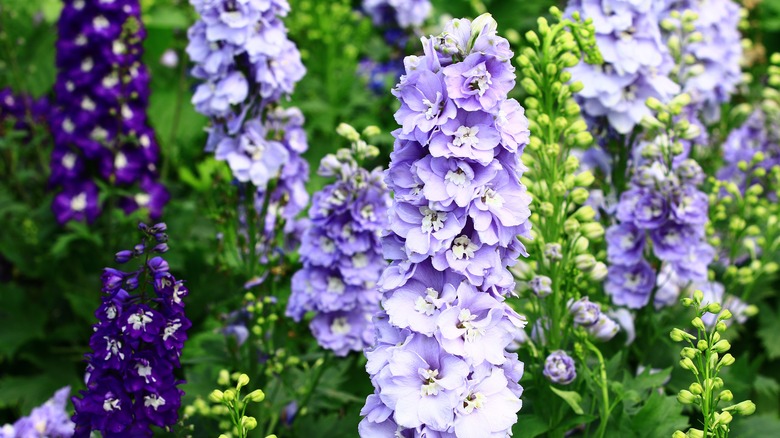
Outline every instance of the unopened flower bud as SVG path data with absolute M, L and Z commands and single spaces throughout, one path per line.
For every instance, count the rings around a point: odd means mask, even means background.
M 250 380 L 248 376 L 248 375 L 242 373 L 238 378 L 237 381 L 236 389 L 240 391 L 240 389 L 248 384 Z
M 606 277 L 608 273 L 608 269 L 606 265 L 602 262 L 597 262 L 591 270 L 589 276 L 592 280 L 597 282 L 602 281 Z
M 706 306 L 706 311 L 713 314 L 717 314 L 721 312 L 722 308 L 720 304 L 716 302 L 711 303 Z
M 718 367 L 729 366 L 730 366 L 735 362 L 735 358 L 730 353 L 726 353 L 721 359 L 719 363 L 718 362 Z
M 350 141 L 354 142 L 359 140 L 360 136 L 358 132 L 350 124 L 342 123 L 337 126 L 336 131 L 339 135 L 345 138 Z
M 722 412 L 714 414 L 716 419 L 716 424 L 723 424 L 723 425 L 731 423 L 733 419 L 732 415 L 727 411 Z
M 581 207 L 575 212 L 573 216 L 577 219 L 582 222 L 587 222 L 592 221 L 595 217 L 595 210 L 591 206 L 587 205 Z
M 746 400 L 733 406 L 734 410 L 739 414 L 745 416 L 751 415 L 755 412 L 756 408 L 755 404 L 750 400 Z
M 222 386 L 226 386 L 230 385 L 230 376 L 229 372 L 225 369 L 221 369 L 219 373 L 217 381 L 218 384 Z
M 578 174 L 575 178 L 575 185 L 582 187 L 587 187 L 591 185 L 595 181 L 595 177 L 593 175 L 590 171 L 585 171 Z
M 697 349 L 701 351 L 706 351 L 709 345 L 707 341 L 703 339 L 700 339 L 697 343 Z
M 722 339 L 717 342 L 712 346 L 712 350 L 718 353 L 724 353 L 728 351 L 731 347 L 731 346 L 728 340 Z
M 699 351 L 695 349 L 690 347 L 686 347 L 681 350 L 681 357 L 686 357 L 691 359 L 695 358 L 698 352 Z
M 700 317 L 696 317 L 691 321 L 691 325 L 699 330 L 703 330 L 702 331 L 706 329 L 706 327 L 704 323 Z
M 253 402 L 261 402 L 265 399 L 265 395 L 263 391 L 259 389 L 258 389 L 249 393 L 246 397 L 248 399 L 252 401 Z
M 564 230 L 568 235 L 572 235 L 578 232 L 580 228 L 580 223 L 574 218 L 569 218 L 563 223 Z
M 235 400 L 236 396 L 236 392 L 234 389 L 230 388 L 223 393 L 223 400 L 229 402 Z
M 209 400 L 215 403 L 220 403 L 224 400 L 224 395 L 222 391 L 216 389 L 211 392 L 209 396 Z
M 678 394 L 677 399 L 680 403 L 686 405 L 695 403 L 697 400 L 697 396 L 691 393 L 690 391 L 686 390 L 681 390 Z
M 590 254 L 582 254 L 574 257 L 575 266 L 580 270 L 586 272 L 593 268 L 596 264 L 596 260 L 594 256 Z
M 698 375 L 698 370 L 691 359 L 687 358 L 683 358 L 680 362 L 680 365 L 682 369 L 688 370 L 694 373 L 694 375 Z
M 723 321 L 731 319 L 733 315 L 732 314 L 729 310 L 730 309 L 724 309 L 718 316 L 717 320 Z
M 585 189 L 581 187 L 577 187 L 570 192 L 570 196 L 573 202 L 577 204 L 584 204 L 588 200 L 589 196 L 589 192 Z
M 721 401 L 725 401 L 727 402 L 733 400 L 733 395 L 731 391 L 729 390 L 723 390 L 718 396 L 718 397 Z
M 704 436 L 703 431 L 697 429 L 691 428 L 690 428 L 687 433 L 687 437 L 690 438 L 704 438 Z
M 250 416 L 246 416 L 242 418 L 241 419 L 241 426 L 246 430 L 252 430 L 256 428 L 257 426 L 257 421 L 254 417 Z
M 701 385 L 699 383 L 695 382 L 689 386 L 689 389 L 692 394 L 699 395 L 703 393 L 703 389 Z
M 680 342 L 686 339 L 693 339 L 695 338 L 691 335 L 677 328 L 675 328 L 670 332 L 670 336 L 672 340 L 676 342 Z
M 591 223 L 582 224 L 580 230 L 583 235 L 590 240 L 597 241 L 603 237 L 605 232 L 603 227 L 600 223 L 596 222 L 589 222 Z

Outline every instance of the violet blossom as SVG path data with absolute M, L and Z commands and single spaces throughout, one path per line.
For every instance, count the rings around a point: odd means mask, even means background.
M 14 424 L 8 424 L 0 428 L 0 438 L 69 438 L 73 436 L 75 427 L 74 423 L 70 420 L 67 409 L 68 396 L 70 392 L 70 387 L 64 387 L 56 392 L 48 401 L 32 410 L 30 414 L 17 420 Z
M 402 104 L 395 117 L 401 127 L 393 133 L 396 140 L 386 181 L 396 194 L 390 211 L 390 232 L 383 239 L 384 256 L 392 261 L 380 280 L 383 310 L 375 319 L 377 338 L 373 347 L 365 352 L 375 394 L 368 397 L 359 430 L 362 437 L 407 436 L 476 436 L 506 437 L 517 418 L 522 388 L 518 383 L 524 369 L 516 354 L 507 351 L 526 322 L 504 302 L 514 287 L 514 278 L 508 269 L 525 250 L 516 236 L 529 236 L 530 199 L 519 179 L 525 167 L 518 160 L 529 135 L 522 107 L 505 96 L 515 82 L 508 42 L 496 34 L 496 23 L 487 13 L 474 21 L 452 20 L 441 35 L 422 39 L 424 55 L 405 58 L 406 72 L 393 92 Z
M 343 356 L 352 351 L 361 351 L 372 344 L 374 330 L 370 320 L 379 309 L 379 293 L 376 285 L 385 264 L 381 249 L 380 233 L 387 228 L 387 214 L 390 198 L 379 168 L 369 171 L 361 167 L 353 155 L 340 153 L 322 158 L 319 174 L 325 177 L 337 177 L 335 181 L 314 195 L 309 215 L 311 223 L 304 233 L 300 250 L 303 266 L 292 278 L 292 293 L 285 313 L 298 322 L 308 310 L 316 313 L 309 326 L 321 346 Z

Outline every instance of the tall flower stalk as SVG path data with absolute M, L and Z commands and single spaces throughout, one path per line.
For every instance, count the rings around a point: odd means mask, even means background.
M 361 351 L 372 344 L 374 330 L 370 320 L 379 309 L 377 282 L 385 266 L 381 248 L 380 235 L 387 227 L 387 210 L 391 200 L 380 168 L 369 171 L 362 167 L 363 162 L 378 155 L 378 149 L 366 143 L 352 126 L 341 124 L 337 130 L 351 142 L 351 147 L 326 156 L 321 161 L 319 175 L 337 180 L 315 194 L 309 215 L 311 224 L 302 237 L 301 254 L 303 268 L 294 275 L 292 281 L 292 293 L 285 313 L 298 322 L 308 310 L 316 313 L 310 324 L 311 331 L 321 346 L 343 356 L 352 351 Z M 369 127 L 366 132 L 377 132 L 376 127 Z
M 303 128 L 303 114 L 296 108 L 283 108 L 278 104 L 281 98 L 292 93 L 295 85 L 306 73 L 297 48 L 287 37 L 282 19 L 290 10 L 286 0 L 262 2 L 221 0 L 217 1 L 191 0 L 200 18 L 188 31 L 189 41 L 187 52 L 195 64 L 191 74 L 201 80 L 192 99 L 197 111 L 209 117 L 207 151 L 214 151 L 217 159 L 227 162 L 239 187 L 238 207 L 241 224 L 226 238 L 235 244 L 250 277 L 258 273 L 258 262 L 267 259 L 278 245 L 277 235 L 281 230 L 294 237 L 301 227 L 296 218 L 309 201 L 305 186 L 308 176 L 308 163 L 299 155 L 307 150 L 308 146 Z
M 524 320 L 507 305 L 504 298 L 513 292 L 514 280 L 507 268 L 526 250 L 516 236 L 529 234 L 530 198 L 519 180 L 524 167 L 519 160 L 529 135 L 522 106 L 506 96 L 516 83 L 508 41 L 496 34 L 497 23 L 486 13 L 475 20 L 457 19 L 446 24 L 443 34 L 421 39 L 425 55 L 405 58 L 406 73 L 393 92 L 402 103 L 395 115 L 399 125 L 386 181 L 395 194 L 391 209 L 390 232 L 383 240 L 384 254 L 393 261 L 381 278 L 383 312 L 376 316 L 377 336 L 375 347 L 365 353 L 375 393 L 368 397 L 359 430 L 362 437 L 398 435 L 418 436 L 452 434 L 460 437 L 481 436 L 504 436 L 510 432 L 520 406 L 522 364 L 515 354 L 506 351 L 516 332 L 524 326 Z
M 137 270 L 127 272 L 107 267 L 103 273 L 102 303 L 95 312 L 98 322 L 94 325 L 90 345 L 92 352 L 87 355 L 86 389 L 72 399 L 76 410 L 72 420 L 76 423 L 75 437 L 89 437 L 92 431 L 99 431 L 105 436 L 128 436 L 153 437 L 152 425 L 169 430 L 178 420 L 178 413 L 183 393 L 177 386 L 183 382 L 175 376 L 174 370 L 180 367 L 179 361 L 190 323 L 184 312 L 184 298 L 189 294 L 188 289 L 170 273 L 168 263 L 158 255 L 168 250 L 165 224 L 160 223 L 150 227 L 140 223 L 143 239 L 131 249 L 118 252 L 116 256 L 117 263 L 125 263 L 135 259 L 142 262 Z
M 149 73 L 142 61 L 143 43 L 146 33 L 141 20 L 140 2 L 136 0 L 109 2 L 93 0 L 66 0 L 58 24 L 56 98 L 51 123 L 55 144 L 52 155 L 50 184 L 61 189 L 54 199 L 53 210 L 59 223 L 75 220 L 93 222 L 102 210 L 99 186 L 115 186 L 109 197 L 110 206 L 120 206 L 127 214 L 140 208 L 147 210 L 152 218 L 158 218 L 169 196 L 164 187 L 157 182 L 159 154 L 154 132 L 148 122 L 146 112 L 149 95 Z

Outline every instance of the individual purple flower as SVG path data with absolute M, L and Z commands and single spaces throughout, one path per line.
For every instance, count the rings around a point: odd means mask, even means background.
M 142 62 L 143 44 L 146 34 L 141 18 L 140 4 L 135 0 L 123 2 L 121 7 L 109 2 L 86 2 L 78 0 L 67 0 L 64 5 L 58 25 L 56 97 L 50 123 L 55 145 L 50 163 L 51 172 L 50 184 L 62 190 L 55 197 L 53 208 L 58 221 L 64 223 L 71 220 L 92 221 L 100 211 L 100 204 L 92 205 L 92 198 L 97 203 L 97 193 L 90 197 L 91 214 L 67 214 L 66 200 L 79 195 L 73 188 L 91 184 L 90 179 L 99 178 L 128 192 L 149 190 L 144 185 L 154 184 L 157 191 L 161 192 L 157 197 L 158 203 L 150 205 L 132 199 L 132 195 L 120 198 L 119 202 L 128 213 L 144 207 L 152 218 L 159 217 L 168 197 L 164 187 L 157 182 L 158 174 L 159 149 L 146 114 L 149 95 L 149 74 Z
M 644 259 L 633 265 L 613 265 L 609 267 L 607 279 L 605 286 L 606 293 L 611 296 L 613 303 L 631 308 L 640 308 L 648 304 L 655 282 L 655 274 L 652 268 Z
M 527 140 L 527 122 L 519 105 L 505 96 L 515 82 L 508 42 L 496 34 L 496 23 L 486 14 L 473 21 L 453 20 L 439 37 L 422 38 L 425 56 L 405 58 L 406 73 L 393 93 L 402 101 L 395 118 L 402 127 L 394 132 L 396 140 L 386 181 L 395 194 L 390 212 L 390 231 L 382 238 L 384 257 L 392 262 L 380 279 L 383 311 L 375 317 L 377 336 L 374 346 L 366 351 L 367 367 L 376 393 L 367 399 L 359 431 L 362 437 L 405 436 L 469 436 L 484 418 L 492 418 L 485 436 L 503 436 L 510 432 L 521 404 L 522 387 L 517 383 L 524 372 L 516 354 L 506 352 L 527 322 L 507 305 L 504 298 L 514 290 L 514 278 L 508 269 L 525 250 L 517 236 L 529 236 L 530 199 L 519 179 L 524 168 L 519 159 Z
M 608 253 L 608 259 L 611 263 L 624 264 L 633 264 L 638 262 L 642 258 L 646 239 L 645 233 L 630 222 L 609 228 L 606 232 L 606 237 Z
M 91 181 L 86 181 L 80 184 L 68 184 L 64 190 L 55 196 L 52 208 L 56 218 L 59 223 L 65 223 L 71 220 L 84 221 L 91 223 L 97 218 L 100 212 L 100 208 L 98 196 L 98 187 Z
M 606 342 L 612 339 L 620 330 L 620 325 L 611 318 L 606 313 L 600 313 L 596 322 L 592 325 L 588 327 L 589 334 L 599 341 Z
M 529 279 L 528 286 L 530 287 L 534 294 L 541 298 L 544 298 L 552 293 L 552 281 L 549 277 L 545 276 L 535 275 L 530 281 Z
M 544 376 L 554 383 L 563 385 L 567 385 L 573 382 L 577 376 L 574 361 L 567 353 L 561 350 L 557 350 L 549 354 L 545 360 L 543 372 Z
M 56 392 L 50 399 L 40 406 L 34 408 L 28 416 L 18 419 L 13 425 L 9 424 L 0 429 L 0 437 L 5 438 L 69 438 L 73 436 L 75 427 L 66 411 L 70 387 L 64 387 Z
M 569 312 L 571 313 L 574 324 L 577 325 L 587 327 L 594 325 L 600 320 L 601 313 L 600 304 L 589 301 L 588 296 L 572 302 L 569 308 Z
M 387 210 L 390 203 L 389 193 L 382 179 L 381 170 L 368 171 L 358 166 L 357 151 L 344 150 L 337 155 L 328 155 L 322 159 L 319 174 L 325 177 L 337 177 L 336 181 L 315 194 L 309 214 L 311 223 L 303 235 L 301 252 L 303 268 L 292 277 L 292 293 L 285 313 L 298 322 L 308 310 L 317 313 L 309 325 L 313 334 L 322 347 L 329 349 L 342 356 L 352 351 L 361 351 L 372 343 L 373 337 L 372 316 L 379 310 L 379 294 L 376 286 L 385 263 L 381 251 L 380 233 L 387 228 Z
M 106 436 L 153 436 L 152 426 L 168 429 L 176 423 L 183 393 L 177 386 L 182 383 L 173 373 L 180 365 L 181 352 L 191 324 L 185 315 L 183 298 L 188 294 L 187 288 L 170 274 L 167 263 L 160 256 L 153 256 L 135 271 L 125 272 L 107 267 L 103 275 L 103 302 L 95 314 L 99 321 L 93 326 L 93 334 L 90 340 L 91 353 L 87 354 L 86 389 L 72 398 L 75 408 L 74 420 L 76 437 L 88 437 L 95 430 Z M 144 239 L 123 261 L 152 255 L 159 244 L 167 241 L 165 224 L 157 224 L 151 227 L 141 224 Z M 148 286 L 154 295 L 144 295 L 143 291 Z M 143 285 L 142 292 L 137 291 Z

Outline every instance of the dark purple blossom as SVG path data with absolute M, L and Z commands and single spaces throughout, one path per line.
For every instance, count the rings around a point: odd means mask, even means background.
M 109 183 L 139 194 L 121 198 L 120 203 L 127 213 L 144 207 L 152 218 L 160 216 L 168 195 L 164 187 L 156 182 L 159 150 L 146 114 L 149 94 L 149 75 L 142 61 L 143 43 L 146 33 L 141 21 L 140 6 L 137 0 L 122 2 L 120 7 L 116 3 L 66 0 L 58 24 L 57 60 L 58 74 L 55 89 L 56 97 L 50 123 L 55 145 L 50 164 L 52 185 L 61 188 L 53 204 L 54 213 L 61 224 L 71 220 L 93 221 L 100 211 L 96 185 L 85 191 L 78 187 L 91 187 L 90 179 L 99 177 Z M 87 212 L 80 211 L 82 192 L 87 194 Z M 143 202 L 146 195 L 156 198 L 154 203 Z
M 88 437 L 92 431 L 99 431 L 105 436 L 153 436 L 151 425 L 167 429 L 176 423 L 183 393 L 177 386 L 182 383 L 173 373 L 180 366 L 179 358 L 191 324 L 185 315 L 183 299 L 188 293 L 188 289 L 168 272 L 168 264 L 161 257 L 154 257 L 134 272 L 125 272 L 107 267 L 103 275 L 103 302 L 95 314 L 99 321 L 93 326 L 94 332 L 90 340 L 91 353 L 85 356 L 87 360 L 86 389 L 72 399 L 76 411 L 73 417 L 76 437 Z M 152 227 L 143 226 L 144 242 L 138 246 L 142 255 L 155 243 L 168 238 L 157 231 L 165 231 L 165 224 L 158 224 Z

